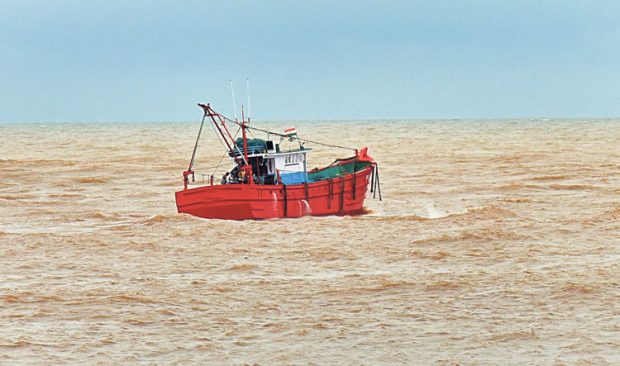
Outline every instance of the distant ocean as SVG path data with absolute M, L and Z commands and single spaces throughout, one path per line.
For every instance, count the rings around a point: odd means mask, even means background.
M 182 189 L 182 172 L 187 166 L 200 123 L 82 124 L 0 124 L 0 364 L 123 364 L 141 362 L 149 364 L 284 364 L 591 365 L 620 364 L 620 120 L 550 120 L 295 122 L 268 123 L 270 129 L 281 130 L 294 124 L 301 137 L 352 147 L 369 147 L 369 153 L 380 163 L 383 201 L 366 197 L 368 215 L 237 222 L 201 219 L 176 213 L 173 191 Z M 216 137 L 208 128 L 197 152 L 197 180 L 220 175 L 231 165 Z M 351 156 L 350 151 L 311 146 L 310 168 L 331 163 L 335 158 Z

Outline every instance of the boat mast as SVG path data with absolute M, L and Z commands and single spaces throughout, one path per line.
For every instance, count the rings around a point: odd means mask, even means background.
M 249 79 L 246 79 L 247 100 L 248 106 L 248 124 L 250 123 L 251 117 L 251 113 L 250 94 L 250 86 Z
M 241 123 L 243 143 L 244 155 L 245 160 L 246 164 L 244 168 L 246 171 L 246 176 L 248 177 L 248 181 L 250 184 L 253 183 L 252 167 L 249 163 L 248 156 L 247 137 L 246 132 L 247 127 L 244 115 L 244 114 L 243 104 L 241 109 L 242 115 L 242 119 Z
M 238 120 L 237 112 L 236 107 L 236 102 L 234 90 L 233 84 L 233 80 L 229 80 L 231 91 L 233 105 L 233 109 L 235 117 L 235 120 Z

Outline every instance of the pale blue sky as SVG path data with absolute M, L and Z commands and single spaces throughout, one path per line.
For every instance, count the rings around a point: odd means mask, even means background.
M 433 118 L 620 117 L 620 1 L 255 1 L 51 1 L 4 0 L 0 9 L 0 122 L 109 121 L 191 121 L 201 118 L 196 102 L 211 102 L 218 111 L 232 116 L 229 80 L 235 80 L 238 105 L 245 100 L 245 79 L 250 78 L 253 116 L 259 120 Z

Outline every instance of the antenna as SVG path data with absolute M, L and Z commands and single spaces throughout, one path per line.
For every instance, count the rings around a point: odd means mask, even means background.
M 236 121 L 238 118 L 236 106 L 235 96 L 234 92 L 233 81 L 229 79 L 231 91 L 233 104 L 233 108 Z
M 250 86 L 249 79 L 246 79 L 247 100 L 248 110 L 248 121 L 249 121 L 251 117 L 251 113 L 250 94 Z

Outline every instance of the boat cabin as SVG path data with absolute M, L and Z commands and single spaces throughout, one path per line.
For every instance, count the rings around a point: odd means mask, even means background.
M 289 184 L 297 184 L 307 182 L 307 154 L 312 150 L 304 148 L 300 143 L 299 148 L 281 152 L 280 145 L 271 140 L 253 139 L 247 139 L 248 158 L 248 162 L 252 167 L 253 179 L 256 184 L 276 184 L 280 183 Z M 235 141 L 234 151 L 229 151 L 229 156 L 243 158 L 243 139 L 240 138 Z M 239 168 L 237 165 L 231 172 L 231 183 L 240 183 L 238 176 Z

